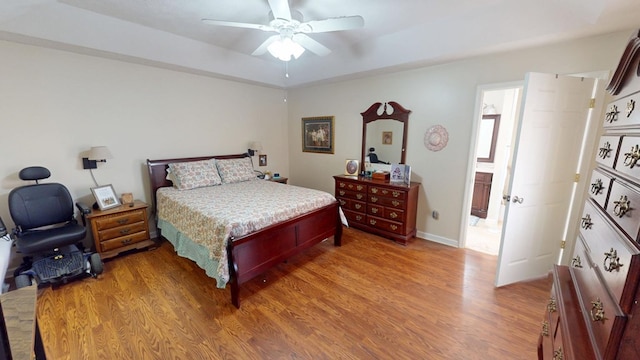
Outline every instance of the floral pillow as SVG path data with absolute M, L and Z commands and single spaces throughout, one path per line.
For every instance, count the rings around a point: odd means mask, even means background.
M 234 183 L 257 179 L 251 160 L 249 157 L 238 159 L 229 159 L 217 160 L 216 163 L 219 173 L 223 183 Z
M 222 182 L 215 164 L 215 160 L 211 159 L 209 160 L 205 160 L 189 162 L 173 163 L 169 164 L 169 173 L 172 178 L 174 186 L 178 189 L 183 190 L 209 186 L 220 185 Z

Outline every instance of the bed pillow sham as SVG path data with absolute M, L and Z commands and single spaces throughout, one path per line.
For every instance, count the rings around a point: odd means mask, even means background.
M 222 181 L 219 175 L 214 159 L 207 160 L 203 160 L 190 162 L 172 163 L 169 164 L 169 173 L 176 188 L 180 190 L 185 190 L 202 187 L 220 185 Z
M 251 160 L 248 156 L 244 158 L 236 159 L 227 159 L 217 160 L 216 164 L 218 171 L 223 183 L 227 184 L 240 182 L 257 179 Z

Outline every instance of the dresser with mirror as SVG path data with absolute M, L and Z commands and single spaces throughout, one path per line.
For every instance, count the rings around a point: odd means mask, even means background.
M 411 111 L 406 109 L 396 102 L 375 103 L 361 113 L 363 121 L 361 167 L 359 175 L 335 175 L 335 195 L 339 202 L 350 226 L 358 229 L 385 237 L 406 245 L 416 234 L 416 222 L 418 195 L 420 183 L 414 182 L 391 181 L 387 179 L 379 180 L 366 175 L 365 162 L 370 163 L 373 169 L 385 170 L 390 169 L 391 164 L 405 164 L 408 118 Z

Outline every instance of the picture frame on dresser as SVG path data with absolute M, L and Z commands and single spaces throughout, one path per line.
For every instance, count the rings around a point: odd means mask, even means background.
M 91 188 L 92 193 L 100 210 L 105 210 L 116 207 L 121 205 L 120 201 L 118 198 L 112 185 L 108 183 L 108 185 L 99 186 Z

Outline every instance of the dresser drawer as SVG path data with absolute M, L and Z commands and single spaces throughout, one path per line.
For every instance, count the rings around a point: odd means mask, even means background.
M 342 209 L 345 216 L 350 224 L 355 222 L 361 224 L 366 225 L 366 215 L 363 213 L 346 210 Z
M 397 190 L 374 186 L 369 186 L 369 193 L 373 195 L 384 197 L 389 197 L 395 199 L 402 200 L 406 199 L 406 192 L 404 191 Z
M 367 187 L 366 185 L 352 182 L 337 180 L 336 183 L 336 188 L 338 189 L 342 189 L 355 191 L 360 192 L 367 192 Z
M 366 200 L 366 193 L 353 191 L 345 190 L 338 189 L 337 191 L 336 189 L 336 197 L 339 197 L 353 199 L 364 201 Z
M 618 345 L 621 339 L 620 336 L 626 322 L 626 316 L 615 301 L 611 297 L 601 281 L 595 269 L 585 268 L 580 268 L 571 267 L 570 271 L 586 322 L 587 328 L 591 338 L 593 339 L 596 350 L 600 355 L 600 357 L 613 359 L 618 349 Z
M 343 210 L 347 209 L 355 211 L 364 213 L 366 209 L 366 203 L 364 202 L 359 201 L 346 198 L 342 198 L 338 197 L 338 201 Z
M 374 216 L 381 217 L 394 221 L 399 222 L 404 222 L 404 211 L 399 209 L 391 208 L 387 208 L 382 206 L 376 205 L 368 205 L 367 213 Z
M 620 136 L 601 136 L 597 149 L 596 156 L 596 162 L 602 165 L 609 167 L 614 167 L 615 161 L 618 153 L 620 142 Z
M 404 234 L 404 225 L 399 222 L 390 221 L 379 217 L 371 216 L 367 216 L 367 225 L 375 227 L 380 229 L 398 234 Z
M 146 231 L 136 233 L 125 236 L 123 236 L 109 240 L 100 242 L 101 251 L 104 252 L 117 249 L 125 246 L 148 240 L 148 235 Z
M 594 201 L 604 209 L 606 206 L 607 201 L 613 179 L 611 176 L 600 170 L 594 169 L 592 173 L 592 176 L 590 181 L 589 194 Z
M 99 241 L 103 241 L 115 238 L 132 234 L 143 231 L 146 231 L 146 225 L 144 221 L 139 222 L 114 228 L 103 230 L 98 231 Z
M 610 128 L 631 126 L 640 124 L 640 114 L 637 108 L 640 104 L 638 102 L 640 99 L 640 94 L 636 93 L 629 96 L 621 98 L 610 103 L 606 110 L 604 122 L 604 128 Z
M 613 182 L 606 211 L 622 229 L 632 240 L 637 241 L 638 236 L 638 232 L 640 228 L 640 194 L 637 190 L 633 189 L 628 185 L 618 180 Z
M 404 209 L 405 207 L 405 201 L 397 199 L 379 196 L 377 195 L 370 195 L 368 200 L 370 204 L 380 205 L 392 208 L 399 209 Z
M 134 210 L 116 214 L 103 216 L 94 220 L 95 224 L 97 230 L 103 230 L 143 221 L 145 221 L 145 215 L 146 211 L 143 209 L 137 209 L 139 210 Z
M 616 170 L 617 170 L 634 178 L 634 180 L 640 180 L 640 136 L 627 136 L 622 137 L 622 140 L 619 157 L 616 163 Z

